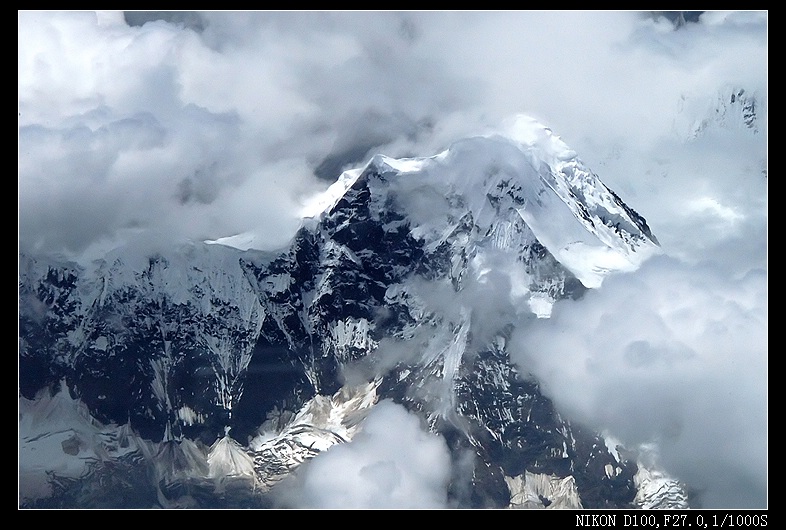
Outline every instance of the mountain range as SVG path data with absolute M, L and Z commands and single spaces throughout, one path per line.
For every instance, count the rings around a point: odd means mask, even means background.
M 400 159 L 377 155 L 363 167 L 346 171 L 311 206 L 291 244 L 277 253 L 246 248 L 244 234 L 212 241 L 193 242 L 148 256 L 121 247 L 87 266 L 39 256 L 19 255 L 20 504 L 24 508 L 276 507 L 276 489 L 306 463 L 338 444 L 351 444 L 371 410 L 391 401 L 420 418 L 422 428 L 443 438 L 454 465 L 447 489 L 448 506 L 476 508 L 682 508 L 690 505 L 686 487 L 663 470 L 645 466 L 635 451 L 562 415 L 529 371 L 511 361 L 511 333 L 526 319 L 549 318 L 554 303 L 599 287 L 609 274 L 633 270 L 661 250 L 645 219 L 602 182 L 556 134 L 531 118 L 519 115 L 496 133 L 462 139 L 433 157 Z M 736 92 L 732 104 L 745 100 Z

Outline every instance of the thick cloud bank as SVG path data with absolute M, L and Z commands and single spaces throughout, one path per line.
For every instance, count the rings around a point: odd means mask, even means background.
M 667 256 L 650 260 L 635 274 L 609 278 L 600 289 L 588 292 L 582 300 L 557 302 L 551 318 L 534 321 L 518 330 L 515 340 L 519 364 L 538 376 L 544 390 L 569 417 L 613 434 L 628 447 L 655 444 L 660 466 L 686 483 L 705 507 L 766 507 L 767 467 L 767 392 L 768 316 L 766 275 L 761 269 L 734 280 L 711 267 L 689 267 Z
M 362 165 L 372 154 L 431 156 L 455 140 L 520 112 L 531 114 L 559 133 L 583 158 L 650 219 L 648 197 L 681 184 L 661 181 L 659 164 L 670 159 L 656 144 L 673 132 L 676 114 L 701 106 L 723 86 L 740 86 L 764 96 L 766 85 L 766 13 L 707 13 L 677 30 L 669 19 L 631 11 L 611 12 L 266 12 L 149 13 L 21 11 L 19 15 L 19 235 L 22 250 L 90 256 L 134 238 L 154 247 L 185 239 L 213 239 L 252 232 L 256 247 L 275 248 L 286 243 L 298 227 L 300 206 L 348 166 Z

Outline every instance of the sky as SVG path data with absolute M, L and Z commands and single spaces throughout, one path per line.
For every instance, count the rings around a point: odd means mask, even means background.
M 132 242 L 152 251 L 186 240 L 213 240 L 243 233 L 255 248 L 271 251 L 285 246 L 300 225 L 302 209 L 346 168 L 362 166 L 372 155 L 431 156 L 463 137 L 484 132 L 520 112 L 547 124 L 623 200 L 646 219 L 664 251 L 635 272 L 611 277 L 581 300 L 556 303 L 551 319 L 527 320 L 514 338 L 513 361 L 542 380 L 544 392 L 573 418 L 610 433 L 627 445 L 656 443 L 658 463 L 691 486 L 706 507 L 764 507 L 767 502 L 767 102 L 768 12 L 704 12 L 678 28 L 669 17 L 639 11 L 434 11 L 134 12 L 18 11 L 18 233 L 20 250 L 85 262 L 118 245 Z M 419 433 L 402 410 L 390 404 L 378 416 L 405 426 L 397 431 L 412 448 L 435 459 L 436 476 L 422 477 L 405 466 L 414 456 L 388 455 L 378 466 L 358 455 L 358 476 L 393 465 L 402 486 L 356 501 L 369 507 L 395 505 L 405 495 L 444 504 L 444 455 L 435 439 Z M 756 101 L 757 117 L 754 130 L 715 110 L 741 89 Z M 376 430 L 353 449 L 371 455 L 388 436 Z M 321 466 L 337 465 L 354 451 L 348 447 L 319 457 Z M 306 480 L 300 501 L 305 507 L 331 501 L 304 496 L 311 488 Z M 330 491 L 352 491 L 351 486 L 336 484 Z

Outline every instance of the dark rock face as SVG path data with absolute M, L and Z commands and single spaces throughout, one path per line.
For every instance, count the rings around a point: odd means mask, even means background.
M 271 258 L 210 246 L 189 249 L 185 260 L 151 257 L 143 270 L 128 270 L 123 260 L 107 261 L 91 274 L 75 266 L 46 265 L 23 255 L 20 270 L 20 390 L 26 398 L 63 380 L 101 422 L 128 423 L 144 438 L 155 441 L 185 438 L 209 445 L 228 428 L 240 442 L 252 436 L 271 410 L 297 411 L 312 396 L 333 394 L 344 384 L 346 367 L 361 367 L 383 380 L 378 393 L 422 415 L 432 430 L 443 434 L 457 461 L 469 453 L 473 473 L 457 476 L 450 488 L 451 503 L 467 507 L 506 507 L 511 497 L 503 478 L 527 472 L 574 477 L 584 508 L 629 507 L 635 495 L 635 463 L 616 461 L 598 435 L 564 420 L 533 379 L 517 371 L 504 344 L 512 325 L 502 317 L 488 336 L 477 335 L 472 312 L 444 315 L 423 307 L 416 286 L 423 282 L 439 282 L 454 294 L 466 287 L 468 266 L 482 238 L 494 238 L 495 225 L 484 234 L 469 211 L 452 220 L 452 230 L 435 246 L 413 237 L 409 220 L 398 211 L 395 193 L 381 200 L 373 194 L 394 175 L 372 163 L 320 222 L 301 229 L 286 252 Z M 546 293 L 552 299 L 581 296 L 585 287 L 548 252 L 519 217 L 511 215 L 517 195 L 504 185 L 488 197 L 500 220 L 517 233 L 516 261 L 531 279 L 530 291 Z M 402 356 L 395 362 L 380 357 L 378 345 L 395 346 L 407 343 L 425 354 Z M 232 505 L 229 501 L 202 499 L 206 493 L 196 485 L 181 484 L 199 506 Z M 137 480 L 140 472 L 126 462 L 115 464 Z M 156 503 L 153 492 L 144 490 L 144 503 Z M 610 478 L 606 465 L 620 468 Z M 634 217 L 650 234 L 642 217 Z

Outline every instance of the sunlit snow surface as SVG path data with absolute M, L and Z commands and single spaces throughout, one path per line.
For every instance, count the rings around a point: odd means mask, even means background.
M 514 477 L 504 476 L 505 481 L 511 493 L 510 507 L 522 509 L 583 509 L 573 476 L 561 477 L 525 472 L 525 474 Z
M 380 155 L 375 156 L 369 164 L 385 175 L 384 183 L 373 183 L 371 191 L 380 205 L 392 194 L 411 222 L 412 234 L 435 246 L 442 242 L 468 213 L 476 224 L 482 237 L 495 229 L 501 212 L 511 208 L 523 219 L 539 241 L 587 287 L 598 287 L 609 273 L 636 270 L 644 260 L 661 251 L 655 239 L 643 230 L 635 214 L 589 170 L 566 144 L 548 128 L 528 116 L 520 115 L 510 120 L 497 132 L 456 142 L 443 152 L 431 157 L 399 160 Z M 312 218 L 329 211 L 361 175 L 361 170 L 346 171 L 324 194 L 312 199 L 303 214 Z M 506 241 L 501 247 L 512 250 L 516 241 Z

